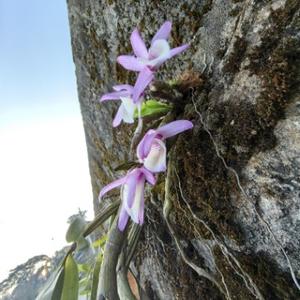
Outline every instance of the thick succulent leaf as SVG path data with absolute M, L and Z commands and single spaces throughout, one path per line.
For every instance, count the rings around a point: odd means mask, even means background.
M 112 215 L 116 213 L 119 207 L 120 203 L 120 201 L 115 201 L 98 214 L 93 221 L 89 223 L 83 234 L 84 238 L 85 237 L 94 231 L 104 222 Z
M 143 102 L 141 110 L 141 116 L 143 117 L 152 115 L 157 114 L 164 114 L 168 112 L 172 109 L 172 106 L 168 104 L 164 103 L 152 99 L 144 102 Z M 136 118 L 138 117 L 138 113 L 136 110 L 134 116 Z
M 86 263 L 87 264 L 78 264 L 78 271 L 84 273 L 88 273 L 90 269 L 90 265 Z
M 86 296 L 86 299 L 89 299 L 90 291 L 89 289 L 86 289 L 79 292 L 80 297 L 81 296 Z
M 107 239 L 107 235 L 103 235 L 101 238 L 93 242 L 92 245 L 94 248 L 103 248 Z
M 60 299 L 62 292 L 64 281 L 64 266 L 60 265 L 52 274 L 47 281 L 46 284 L 40 292 L 37 297 L 36 300 L 55 300 Z
M 97 258 L 94 269 L 93 274 L 92 284 L 91 295 L 91 300 L 97 300 L 97 292 L 99 280 L 100 270 L 102 262 L 103 256 L 101 252 Z
M 62 294 L 60 300 L 78 300 L 79 282 L 78 267 L 72 255 L 68 255 L 67 259 L 66 259 L 64 267 L 65 267 L 65 272 L 64 277 Z

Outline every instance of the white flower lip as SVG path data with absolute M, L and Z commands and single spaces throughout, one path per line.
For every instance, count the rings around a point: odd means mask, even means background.
M 123 115 L 122 113 L 122 118 L 125 123 L 130 123 L 130 124 L 134 123 L 134 113 L 137 106 L 138 105 L 134 104 L 132 99 L 128 97 L 120 97 L 122 104 L 121 104 Z
M 144 161 L 144 165 L 149 171 L 157 173 L 158 172 L 162 172 L 166 170 L 166 148 L 165 144 L 162 140 L 155 138 L 151 146 L 151 149 L 148 155 L 145 159 Z

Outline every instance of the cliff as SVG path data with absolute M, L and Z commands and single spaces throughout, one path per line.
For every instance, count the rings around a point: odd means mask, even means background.
M 132 52 L 128 36 L 137 25 L 147 41 L 165 20 L 173 21 L 171 45 L 177 46 L 183 43 L 191 43 L 188 51 L 164 65 L 158 75 L 162 81 L 180 78 L 194 88 L 182 91 L 182 97 L 173 114 L 173 119 L 186 118 L 195 124 L 194 130 L 175 139 L 169 145 L 168 174 L 160 177 L 160 184 L 148 195 L 146 202 L 145 223 L 134 262 L 134 271 L 150 299 L 296 299 L 300 299 L 300 293 L 295 284 L 300 268 L 300 212 L 300 117 L 300 98 L 299 85 L 300 73 L 299 0 L 262 1 L 248 0 L 243 1 L 233 0 L 126 1 L 110 0 L 91 1 L 67 0 L 79 97 L 86 137 L 93 190 L 95 212 L 100 209 L 98 195 L 100 189 L 118 176 L 114 169 L 127 160 L 130 140 L 133 132 L 132 126 L 122 125 L 119 131 L 110 126 L 117 107 L 114 103 L 103 105 L 98 102 L 99 97 L 117 83 L 133 82 L 135 75 L 116 64 L 116 56 Z M 163 216 L 163 207 L 167 202 L 170 211 Z M 203 276 L 203 269 L 210 277 Z

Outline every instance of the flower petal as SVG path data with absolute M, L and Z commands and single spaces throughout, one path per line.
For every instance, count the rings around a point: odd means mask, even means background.
M 157 173 L 158 172 L 162 172 L 166 170 L 166 148 L 165 144 L 162 140 L 158 139 L 154 139 L 152 145 L 151 144 L 151 149 L 148 155 L 145 159 L 144 161 L 144 165 L 149 171 Z
M 156 135 L 156 131 L 152 129 L 151 129 L 147 131 L 147 132 L 139 143 L 137 147 L 137 157 L 139 158 L 140 162 L 144 162 L 143 161 L 146 157 L 150 151 L 152 142 Z
M 139 224 L 139 217 L 140 213 L 141 205 L 143 206 L 144 198 L 144 190 L 145 178 L 143 175 L 137 182 L 136 188 L 134 201 L 132 206 L 130 209 L 126 204 L 126 202 L 124 202 L 124 205 L 129 215 L 134 222 Z
M 188 44 L 184 44 L 184 45 L 174 48 L 170 50 L 170 58 L 182 52 L 188 48 L 189 48 L 189 45 Z
M 129 216 L 123 204 L 120 210 L 118 222 L 118 227 L 120 231 L 124 231 L 125 228 L 127 224 Z
M 138 177 L 140 174 L 140 173 L 139 169 L 135 169 L 127 175 L 127 179 L 125 184 L 123 185 L 122 196 L 122 201 L 126 203 L 126 206 L 130 208 L 132 207 L 135 196 L 136 187 L 138 179 Z
M 145 89 L 150 83 L 153 80 L 154 76 L 153 72 L 148 68 L 146 66 L 139 74 L 133 89 L 132 98 L 134 103 L 136 103 L 138 102 L 140 97 L 144 91 Z
M 160 28 L 157 32 L 152 39 L 151 44 L 154 42 L 159 39 L 168 39 L 169 36 L 171 31 L 172 23 L 170 21 L 166 21 Z
M 126 90 L 127 92 L 131 94 L 133 89 L 133 86 L 128 84 L 120 84 L 122 85 L 117 85 L 113 86 L 113 89 L 116 91 Z
M 126 176 L 123 177 L 114 181 L 102 188 L 102 189 L 99 194 L 99 200 L 108 192 L 113 189 L 125 183 L 126 181 Z
M 140 60 L 137 58 L 133 56 L 126 55 L 122 55 L 117 58 L 118 63 L 122 65 L 125 69 L 135 71 L 140 71 L 145 67 L 145 63 L 144 63 Z
M 149 58 L 148 57 L 148 52 L 144 42 L 141 37 L 139 32 L 138 29 L 135 29 L 132 33 L 130 39 L 131 43 L 134 53 L 137 57 L 141 57 L 145 59 Z
M 152 185 L 155 185 L 156 181 L 156 178 L 153 173 L 146 169 L 146 168 L 143 167 L 139 169 L 143 172 L 143 173 L 145 177 L 146 181 Z
M 162 136 L 163 139 L 176 135 L 180 133 L 189 129 L 193 128 L 193 126 L 192 122 L 185 120 L 178 120 L 169 123 L 161 127 L 156 130 L 156 133 Z
M 106 101 L 107 100 L 119 100 L 121 96 L 122 97 L 126 97 L 130 95 L 130 92 L 123 90 L 125 91 L 118 91 L 105 94 L 100 98 L 100 102 Z
M 119 126 L 123 118 L 125 112 L 124 109 L 123 105 L 121 104 L 119 107 L 119 108 L 113 121 L 113 127 L 115 127 Z

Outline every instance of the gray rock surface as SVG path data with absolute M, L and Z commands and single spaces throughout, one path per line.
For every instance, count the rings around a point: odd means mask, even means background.
M 98 104 L 99 96 L 109 90 L 114 83 L 134 82 L 135 74 L 122 69 L 116 62 L 117 55 L 131 52 L 129 36 L 136 25 L 148 41 L 165 19 L 173 22 L 171 45 L 176 46 L 188 42 L 191 46 L 189 50 L 165 64 L 158 74 L 158 79 L 167 80 L 179 77 L 188 70 L 200 73 L 202 85 L 195 88 L 193 92 L 185 92 L 182 104 L 175 110 L 175 119 L 187 118 L 193 121 L 195 126 L 193 131 L 180 136 L 168 145 L 176 160 L 170 157 L 169 163 L 177 172 L 169 174 L 171 200 L 173 204 L 169 222 L 176 234 L 170 234 L 162 213 L 165 194 L 164 177 L 160 177 L 159 183 L 147 200 L 146 220 L 135 261 L 135 267 L 139 280 L 151 299 L 224 299 L 225 295 L 220 292 L 213 283 L 202 277 L 184 260 L 174 241 L 176 237 L 189 261 L 209 271 L 227 292 L 227 299 L 253 299 L 257 297 L 268 299 L 300 299 L 300 294 L 292 279 L 286 258 L 258 214 L 268 223 L 274 235 L 289 256 L 297 276 L 300 269 L 299 245 L 300 241 L 299 231 L 300 181 L 299 166 L 300 160 L 299 87 L 300 69 L 299 0 L 262 1 L 248 0 L 205 0 L 127 1 L 107 0 L 96 1 L 67 0 L 68 4 L 74 61 L 76 66 L 79 99 L 84 123 L 94 195 L 94 210 L 99 210 L 98 193 L 102 186 L 121 175 L 113 170 L 127 159 L 129 143 L 133 130 L 132 126 L 123 125 L 115 130 L 111 125 L 117 105 L 113 103 Z M 236 171 L 241 183 L 239 187 L 231 167 Z M 226 168 L 219 156 L 227 163 Z

